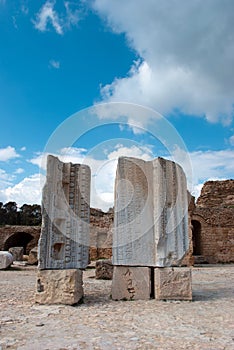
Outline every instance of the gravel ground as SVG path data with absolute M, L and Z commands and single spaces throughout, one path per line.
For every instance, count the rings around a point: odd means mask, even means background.
M 56 350 L 75 349 L 115 350 L 126 349 L 163 349 L 224 350 L 234 349 L 234 265 L 208 265 L 204 267 L 192 267 L 193 283 L 193 302 L 172 301 L 168 302 L 152 300 L 148 301 L 114 301 L 110 300 L 111 281 L 94 280 L 95 269 L 88 269 L 84 274 L 84 284 L 85 296 L 84 303 L 75 307 L 60 305 L 47 306 L 34 304 L 34 295 L 36 275 L 36 268 L 30 267 L 15 267 L 5 271 L 0 271 L 0 349 L 41 350 L 52 349 Z

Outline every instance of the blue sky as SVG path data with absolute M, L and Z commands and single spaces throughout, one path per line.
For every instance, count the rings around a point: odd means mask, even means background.
M 197 196 L 203 182 L 209 179 L 222 179 L 233 178 L 234 168 L 234 87 L 233 70 L 234 48 L 234 27 L 233 18 L 234 4 L 232 0 L 198 0 L 191 2 L 180 0 L 169 1 L 111 0 L 76 1 L 48 0 L 37 1 L 23 0 L 0 0 L 0 122 L 0 201 L 15 200 L 18 204 L 40 202 L 40 177 L 42 154 L 54 131 L 70 116 L 84 109 L 103 102 L 116 102 L 138 104 L 159 112 L 177 131 L 185 143 L 186 151 L 190 158 L 193 171 L 193 179 L 189 189 Z M 114 109 L 107 117 L 103 116 L 100 109 L 95 117 L 99 127 L 89 131 L 76 142 L 64 143 L 53 152 L 65 161 L 88 162 L 92 166 L 93 180 L 96 184 L 96 194 L 92 198 L 92 205 L 108 209 L 112 204 L 115 167 L 118 156 L 123 155 L 140 157 L 148 160 L 158 156 L 171 157 L 164 145 L 149 135 L 156 125 L 150 118 L 150 112 L 139 116 L 139 108 L 134 115 L 126 115 L 124 122 L 128 126 L 102 124 L 121 121 Z M 90 115 L 77 113 L 78 124 L 77 129 L 88 129 Z M 138 125 L 141 129 L 134 128 L 132 124 Z

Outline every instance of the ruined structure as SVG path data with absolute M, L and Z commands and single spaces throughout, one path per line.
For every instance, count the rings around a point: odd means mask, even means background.
M 121 157 L 118 162 L 115 189 L 115 221 L 113 235 L 113 260 L 114 268 L 112 294 L 113 299 L 133 299 L 140 298 L 147 299 L 151 296 L 161 298 L 163 293 L 154 293 L 159 288 L 161 279 L 160 275 L 163 274 L 165 281 L 165 273 L 170 280 L 180 280 L 186 273 L 186 293 L 180 296 L 181 287 L 176 291 L 178 299 L 191 299 L 191 271 L 187 269 L 174 270 L 170 268 L 163 270 L 164 267 L 180 266 L 183 259 L 189 248 L 188 223 L 188 200 L 186 178 L 182 168 L 174 162 L 160 158 L 155 159 L 149 163 L 140 159 Z M 142 280 L 140 276 L 145 276 Z
M 226 180 L 224 181 L 209 181 L 205 183 L 201 191 L 201 193 L 192 212 L 192 228 L 193 254 L 195 258 L 195 263 L 221 263 L 234 262 L 234 180 Z
M 12 247 L 23 247 L 24 249 L 24 254 L 28 255 L 31 249 L 38 245 L 39 235 L 40 237 L 41 226 L 24 226 L 7 225 L 0 227 L 0 250 L 4 250 L 7 251 Z
M 88 166 L 61 162 L 58 158 L 52 156 L 48 156 L 47 163 L 47 176 L 46 183 L 43 190 L 42 205 L 42 214 L 43 220 L 41 234 L 39 242 L 39 266 L 38 281 L 38 287 L 36 297 L 36 302 L 47 303 L 66 303 L 73 304 L 79 301 L 83 295 L 82 282 L 82 269 L 86 268 L 89 261 L 89 212 L 90 190 L 90 170 Z M 79 285 L 78 289 L 81 293 L 77 293 L 77 285 Z M 70 281 L 73 283 L 64 287 Z
M 112 232 L 114 216 L 114 211 L 112 208 L 106 213 L 99 209 L 90 208 L 90 246 L 89 250 L 90 260 L 107 259 L 111 259 L 112 255 Z

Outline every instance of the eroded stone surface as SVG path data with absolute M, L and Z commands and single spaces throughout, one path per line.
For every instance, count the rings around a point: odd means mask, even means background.
M 120 157 L 118 163 L 115 187 L 115 218 L 113 238 L 113 265 L 140 266 L 155 266 L 160 267 L 176 265 L 180 264 L 189 247 L 188 226 L 188 204 L 186 178 L 182 168 L 174 162 L 161 158 L 157 158 L 149 162 L 134 158 Z
M 38 246 L 34 247 L 34 248 L 30 250 L 27 262 L 29 263 L 27 264 L 33 265 L 38 263 Z
M 151 288 L 150 275 L 150 268 L 146 267 L 119 266 L 114 266 L 113 278 L 112 285 L 112 300 L 146 300 L 150 299 Z
M 192 300 L 192 284 L 191 269 L 186 267 L 168 267 L 166 268 L 155 268 L 155 298 L 159 300 L 164 300 L 162 299 L 171 300 Z
M 23 257 L 24 249 L 23 247 L 11 247 L 10 249 L 9 247 L 9 252 L 12 254 L 14 262 L 15 261 L 23 261 Z
M 84 268 L 87 266 L 89 258 L 89 226 L 90 208 L 89 204 L 90 200 L 90 168 L 84 165 L 60 162 L 58 158 L 52 156 L 48 156 L 47 165 L 47 176 L 46 183 L 43 190 L 42 209 L 42 228 L 39 243 L 39 269 L 63 269 Z
M 112 261 L 109 259 L 103 259 L 105 260 L 100 260 L 96 261 L 95 271 L 95 275 L 96 279 L 98 279 L 111 280 L 113 276 L 113 268 Z
M 65 270 L 44 270 L 38 271 L 37 280 L 37 291 L 35 297 L 35 302 L 42 304 L 64 304 L 71 305 L 75 304 L 79 302 L 83 296 L 83 290 L 82 271 L 75 269 L 69 269 Z
M 0 251 L 0 269 L 5 269 L 9 267 L 13 262 L 13 258 L 12 254 L 7 251 Z

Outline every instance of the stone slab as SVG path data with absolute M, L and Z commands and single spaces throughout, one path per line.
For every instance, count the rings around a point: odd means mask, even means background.
M 12 254 L 14 262 L 15 261 L 23 261 L 24 248 L 22 247 L 11 247 L 10 249 L 9 247 L 9 252 Z
M 145 161 L 141 159 L 126 157 L 119 157 L 115 183 L 115 209 L 113 239 L 113 264 L 125 266 L 143 266 L 154 267 L 179 266 L 182 260 L 189 248 L 188 225 L 188 203 L 186 177 L 182 168 L 174 162 L 159 157 L 151 161 Z
M 42 196 L 42 224 L 41 233 L 39 241 L 38 262 L 39 269 L 84 269 L 88 265 L 89 259 L 89 232 L 90 210 L 90 169 L 87 165 L 81 164 L 64 163 L 54 156 L 49 155 L 47 159 L 47 174 Z
M 13 262 L 13 258 L 12 254 L 7 251 L 0 251 L 0 269 L 5 269 L 9 267 Z
M 67 269 L 65 270 L 39 270 L 37 276 L 37 291 L 35 297 L 35 301 L 40 304 L 60 304 L 73 305 L 78 303 L 82 299 L 83 295 L 83 288 L 82 271 L 77 269 Z
M 192 300 L 192 280 L 191 269 L 186 267 L 169 267 L 165 268 L 155 268 L 154 280 L 155 288 L 155 298 L 158 300 Z
M 119 266 L 114 266 L 112 285 L 112 300 L 146 300 L 150 299 L 151 290 L 150 273 L 150 268 L 146 267 Z

